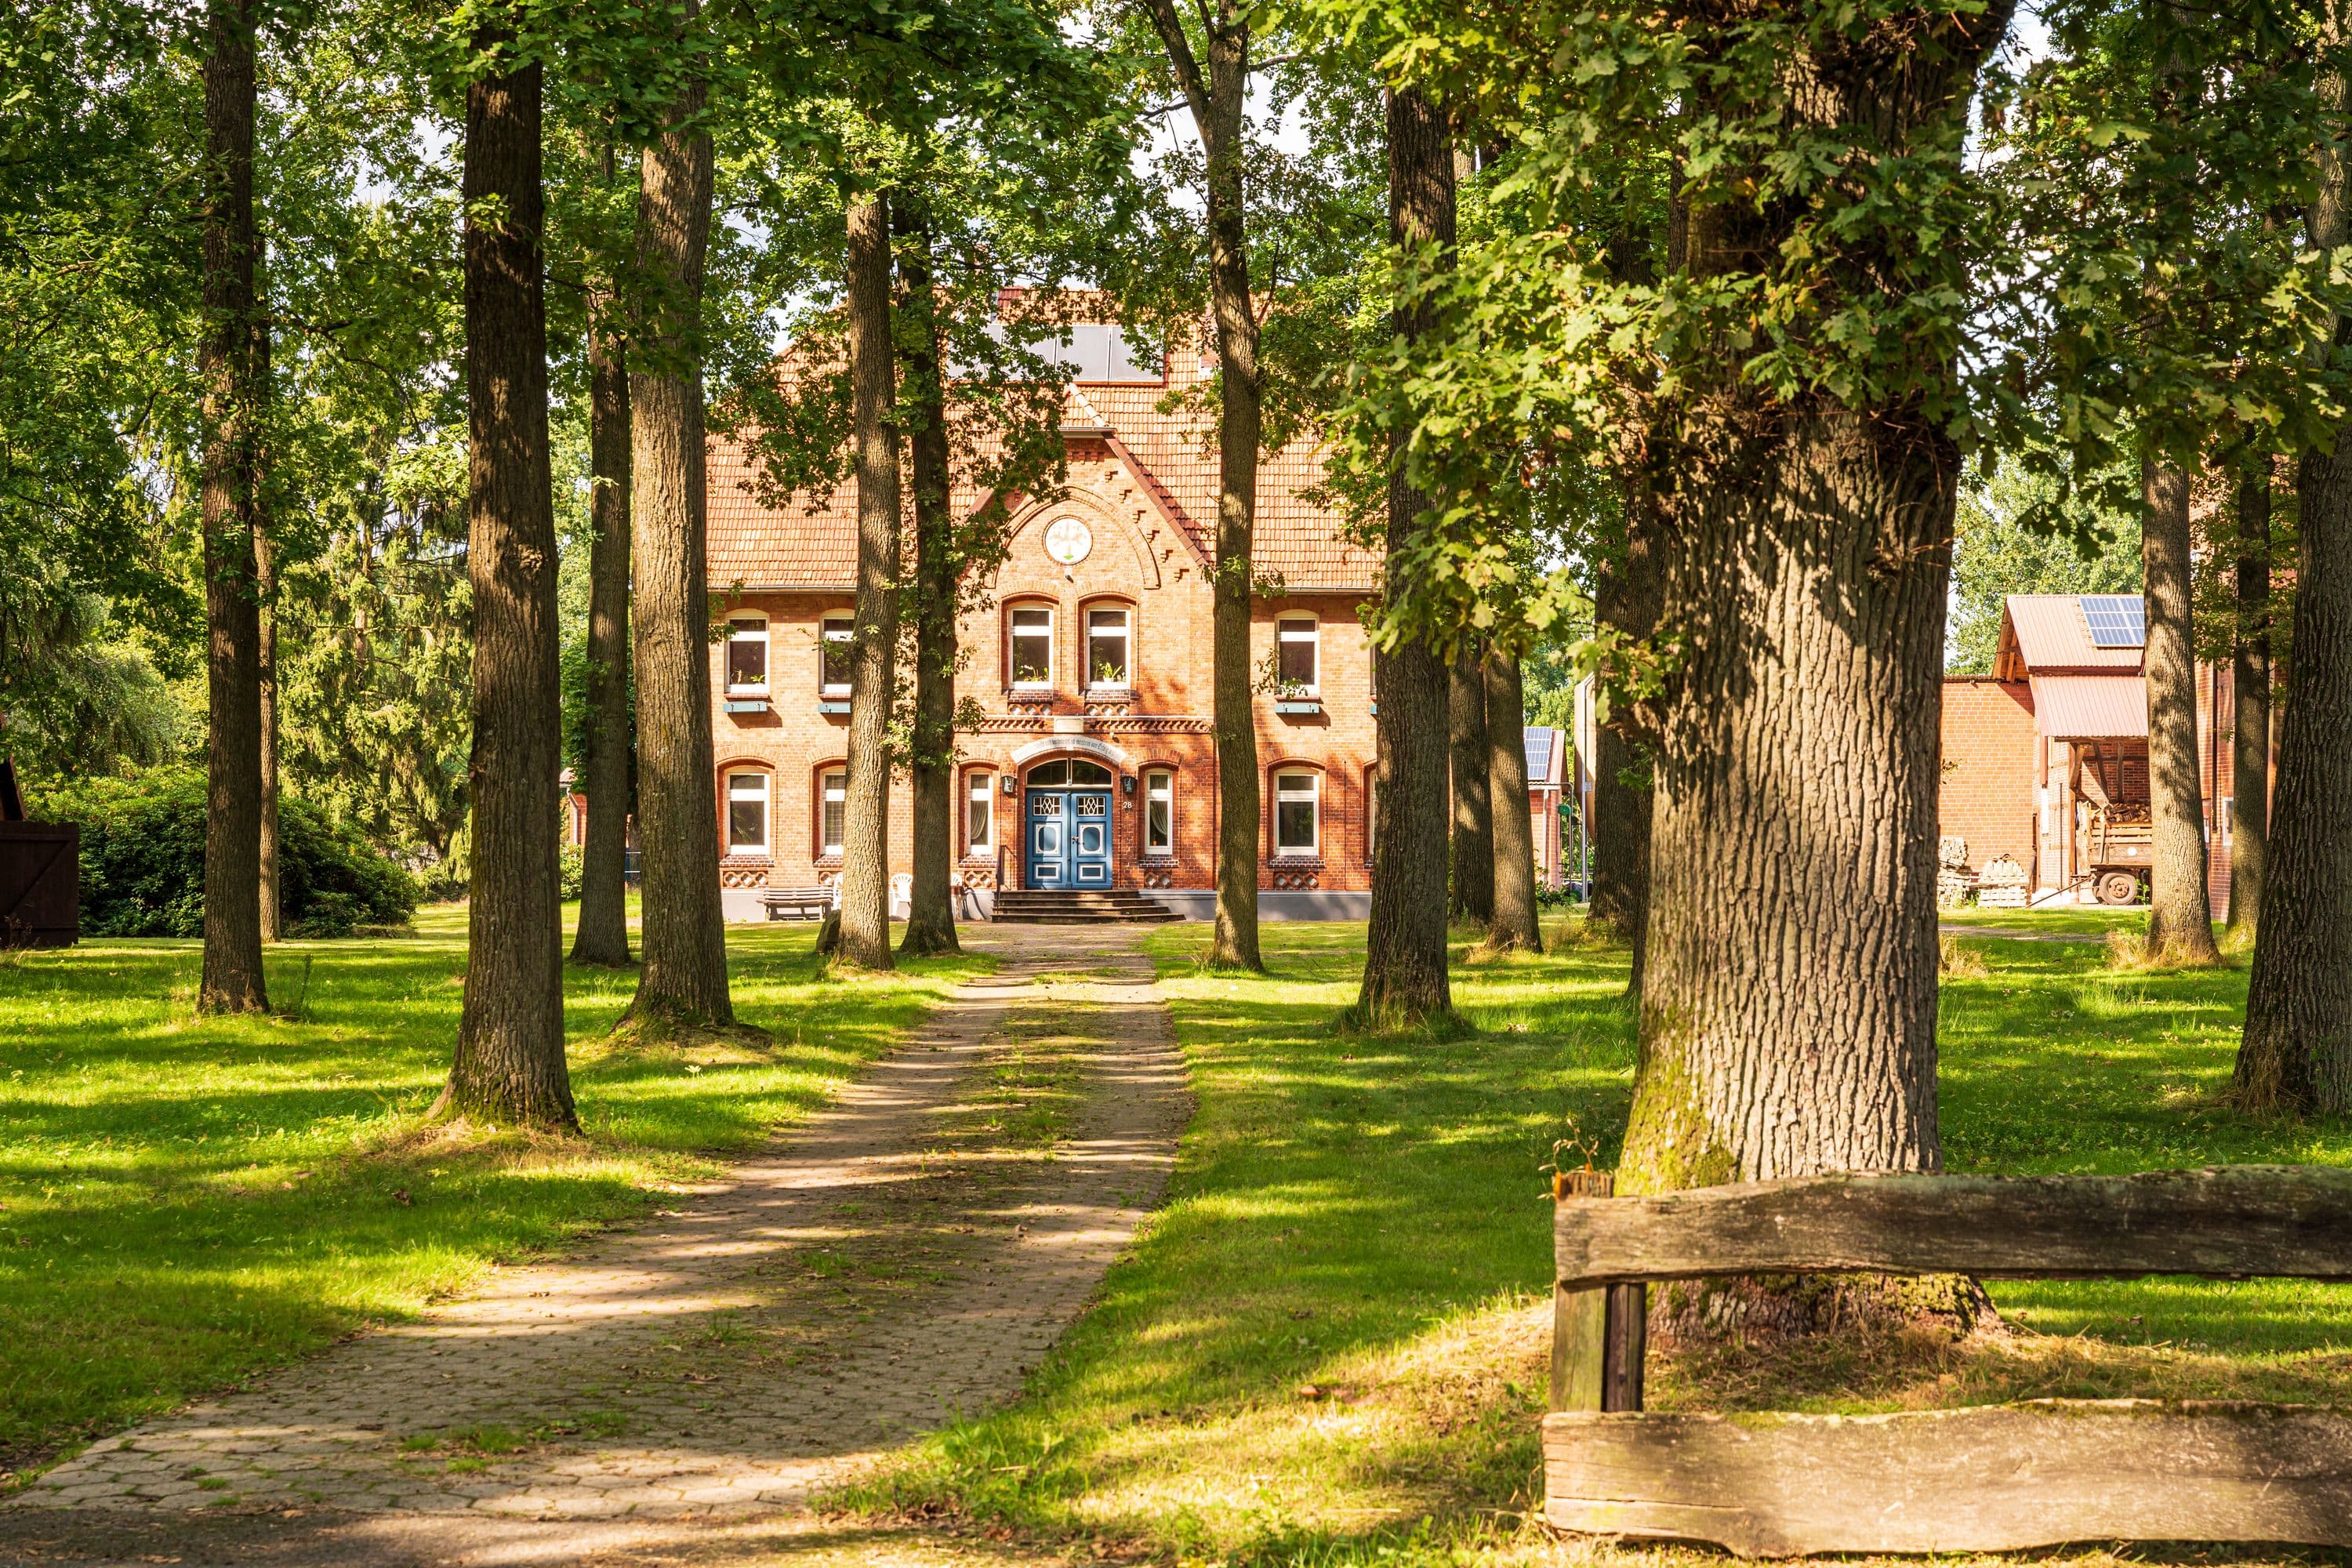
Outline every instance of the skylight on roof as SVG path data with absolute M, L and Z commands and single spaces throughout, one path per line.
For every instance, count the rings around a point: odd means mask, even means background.
M 2101 648 L 2141 647 L 2145 643 L 2143 599 L 2136 595 L 2082 595 L 2081 602 L 2093 645 Z

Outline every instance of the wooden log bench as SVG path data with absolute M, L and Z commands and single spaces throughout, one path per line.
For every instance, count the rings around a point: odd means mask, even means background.
M 2352 1171 L 2323 1167 L 2237 1166 L 2119 1176 L 1837 1175 L 1615 1198 L 1610 1172 L 1563 1172 L 1555 1181 L 1556 1292 L 1549 1410 L 1543 1426 L 1547 1521 L 1567 1531 L 1713 1542 L 1741 1555 L 2011 1551 L 2077 1541 L 2146 1540 L 2352 1545 L 2352 1410 L 2221 1401 L 2058 1400 L 1879 1415 L 1646 1414 L 1642 1410 L 1647 1282 L 1752 1273 L 1968 1274 L 1981 1279 L 2086 1279 L 2169 1275 L 2352 1280 Z
M 762 894 L 762 904 L 768 920 L 772 921 L 788 920 L 822 921 L 833 907 L 835 889 L 826 884 L 802 888 L 765 889 Z

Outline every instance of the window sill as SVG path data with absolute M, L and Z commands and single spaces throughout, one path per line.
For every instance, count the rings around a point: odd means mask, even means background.
M 730 685 L 725 689 L 725 695 L 730 698 L 755 698 L 765 699 L 771 695 L 769 687 L 764 684 L 753 685 Z
M 852 705 L 847 699 L 820 699 L 816 710 L 820 714 L 832 715 L 848 715 L 852 710 Z
M 1323 710 L 1323 704 L 1319 697 L 1286 697 L 1276 699 L 1274 705 L 1276 714 L 1320 714 Z

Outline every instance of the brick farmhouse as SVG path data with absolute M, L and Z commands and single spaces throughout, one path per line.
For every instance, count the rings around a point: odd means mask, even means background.
M 2141 601 L 2137 595 L 2018 595 L 2007 598 L 1992 674 L 1948 677 L 1943 686 L 1940 820 L 1948 887 L 2006 888 L 2033 901 L 2127 901 L 2137 896 L 2147 863 L 2148 755 Z M 2233 691 L 2228 669 L 2200 663 L 2196 673 L 2199 762 L 2207 826 L 2209 889 L 2217 917 L 2227 908 Z
M 1139 365 L 1117 327 L 1080 325 L 1064 342 L 1076 368 L 1062 419 L 1069 472 L 1063 496 L 1015 500 L 1009 558 L 961 627 L 958 699 L 976 699 L 982 716 L 956 737 L 954 869 L 968 913 L 986 914 L 1000 887 L 1144 889 L 1189 915 L 1211 910 L 1218 800 L 1212 723 L 1212 590 L 1218 463 L 1205 415 L 1160 407 L 1213 372 L 1197 347 Z M 855 484 L 763 505 L 746 449 L 718 440 L 709 464 L 709 579 L 727 631 L 710 652 L 725 892 L 731 919 L 757 918 L 759 889 L 832 881 L 841 867 L 848 694 L 842 660 L 855 604 Z M 1305 442 L 1266 456 L 1258 472 L 1252 654 L 1262 819 L 1258 879 L 1267 919 L 1360 917 L 1368 911 L 1371 850 L 1368 806 L 1375 748 L 1371 652 L 1357 612 L 1376 584 L 1378 558 L 1344 539 L 1339 519 L 1304 494 L 1323 478 L 1320 448 Z M 910 795 L 902 774 L 893 786 L 890 837 L 894 910 L 902 913 L 911 855 Z M 987 499 L 966 489 L 952 501 L 967 516 Z

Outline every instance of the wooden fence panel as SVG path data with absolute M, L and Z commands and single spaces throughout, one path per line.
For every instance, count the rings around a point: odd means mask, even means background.
M 2216 1402 L 2053 1401 L 1874 1416 L 1553 1414 L 1544 1420 L 1548 1521 L 1564 1530 L 1715 1542 L 1746 1557 L 1832 1552 L 1990 1552 L 2120 1539 L 2352 1545 L 2352 1413 L 2334 1409 Z
M 1712 1187 L 1652 1196 L 1560 1201 L 1555 1210 L 1557 1279 L 1560 1289 L 1579 1290 L 1622 1281 L 1792 1272 L 1962 1273 L 1982 1278 L 2095 1278 L 2165 1274 L 2352 1279 L 2352 1169 L 2246 1165 L 2114 1176 L 1837 1175 Z

